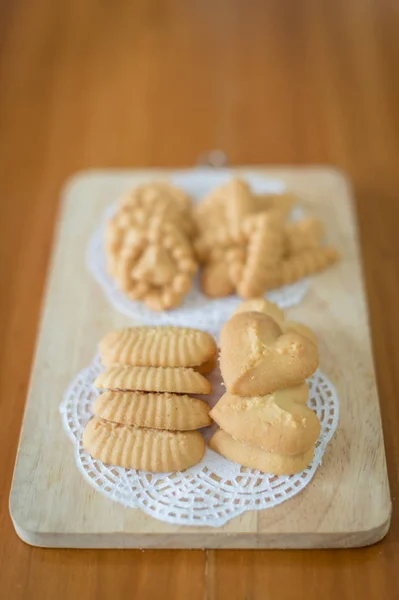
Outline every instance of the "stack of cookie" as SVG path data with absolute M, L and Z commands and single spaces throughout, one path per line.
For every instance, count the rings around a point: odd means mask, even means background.
M 107 224 L 106 231 L 106 240 L 107 270 L 119 288 L 132 300 L 140 300 L 153 310 L 163 310 L 177 306 L 191 287 L 193 276 L 197 269 L 197 264 L 190 239 L 193 233 L 194 225 L 190 198 L 180 190 L 166 183 L 158 182 L 152 184 L 140 186 L 121 198 L 117 210 Z
M 83 445 L 93 457 L 112 465 L 155 472 L 181 471 L 201 461 L 205 450 L 204 439 L 197 429 L 210 425 L 209 407 L 205 401 L 186 395 L 191 394 L 207 395 L 211 393 L 211 385 L 204 375 L 215 367 L 217 349 L 214 339 L 207 333 L 189 328 L 169 327 L 142 327 L 124 328 L 110 332 L 100 342 L 101 359 L 106 369 L 94 382 L 95 387 L 105 390 L 95 400 L 93 410 L 95 416 L 86 426 L 83 436 Z
M 337 260 L 338 254 L 334 248 L 321 245 L 323 231 L 320 222 L 312 218 L 308 218 L 292 223 L 286 221 L 294 205 L 294 197 L 290 194 L 260 196 L 253 194 L 247 183 L 239 179 L 234 179 L 228 183 L 214 190 L 197 205 L 194 212 L 197 234 L 194 244 L 198 261 L 202 264 L 201 285 L 204 292 L 211 297 L 223 297 L 235 292 L 243 298 L 254 298 L 262 295 L 267 291 L 295 281 L 324 269 Z
M 314 334 L 304 325 L 284 320 L 284 314 L 274 305 L 262 299 L 244 302 L 233 317 L 222 327 L 220 345 L 220 367 L 227 391 L 212 410 L 210 414 L 220 427 L 212 437 L 209 447 L 229 459 L 245 466 L 278 475 L 289 475 L 303 470 L 313 460 L 314 446 L 320 434 L 320 423 L 315 413 L 307 407 L 308 389 L 305 381 L 318 367 L 318 349 Z

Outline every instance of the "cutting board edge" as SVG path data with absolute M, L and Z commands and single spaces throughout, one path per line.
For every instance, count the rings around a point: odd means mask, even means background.
M 185 533 L 179 532 L 175 534 L 137 534 L 115 533 L 91 534 L 74 533 L 70 534 L 56 533 L 49 533 L 29 531 L 18 525 L 13 515 L 11 506 L 10 513 L 15 530 L 19 538 L 28 545 L 45 548 L 110 549 L 323 549 L 356 548 L 369 546 L 377 543 L 383 539 L 389 531 L 391 520 L 391 503 L 389 503 L 388 513 L 383 522 L 368 530 L 340 533 L 303 533 L 297 534 L 291 533 L 263 534 L 258 532 L 233 534 L 216 531 L 212 534 L 206 533 Z

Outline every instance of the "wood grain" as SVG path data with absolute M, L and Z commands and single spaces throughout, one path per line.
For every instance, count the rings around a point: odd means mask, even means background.
M 398 598 L 399 586 L 395 565 L 399 533 L 394 501 L 398 494 L 399 418 L 397 400 L 399 388 L 395 372 L 399 357 L 399 321 L 396 307 L 399 290 L 397 259 L 399 253 L 398 222 L 399 85 L 397 75 L 399 48 L 399 7 L 393 0 L 304 0 L 299 3 L 255 0 L 251 5 L 236 0 L 194 3 L 185 1 L 100 3 L 94 0 L 34 0 L 29 3 L 20 0 L 0 3 L 0 163 L 1 283 L 0 306 L 2 343 L 0 353 L 2 413 L 0 447 L 1 580 L 4 597 L 18 600 L 37 596 L 44 599 L 75 597 L 79 592 L 86 598 L 132 595 L 132 581 L 137 597 L 156 598 L 161 590 L 166 598 L 261 599 L 268 593 L 283 600 L 294 597 L 353 598 Z M 211 147 L 223 147 L 233 163 L 332 163 L 346 170 L 354 182 L 361 236 L 394 512 L 390 533 L 380 545 L 359 551 L 319 552 L 223 551 L 219 552 L 45 551 L 24 546 L 14 533 L 8 514 L 8 494 L 26 392 L 60 186 L 74 170 L 96 166 L 191 165 L 199 153 Z
M 132 320 L 114 309 L 87 270 L 83 259 L 87 242 L 106 208 L 125 191 L 152 179 L 168 177 L 168 170 L 93 171 L 73 177 L 66 186 L 47 290 L 10 498 L 10 510 L 17 532 L 24 541 L 38 546 L 84 548 L 281 548 L 348 547 L 368 545 L 380 540 L 388 529 L 391 510 L 378 402 L 359 261 L 356 225 L 353 218 L 350 187 L 341 174 L 329 168 L 265 170 L 261 168 L 254 173 L 282 181 L 299 197 L 304 210 L 324 223 L 328 243 L 340 249 L 341 257 L 339 263 L 311 280 L 310 288 L 301 304 L 287 312 L 288 318 L 305 322 L 319 336 L 320 367 L 336 387 L 340 402 L 339 427 L 312 481 L 300 495 L 273 509 L 244 514 L 217 528 L 176 526 L 160 522 L 138 510 L 128 510 L 92 490 L 76 468 L 71 444 L 62 428 L 58 405 L 68 384 L 77 373 L 91 362 L 99 341 L 107 331 L 130 325 Z M 252 174 L 248 169 L 238 169 L 238 175 Z

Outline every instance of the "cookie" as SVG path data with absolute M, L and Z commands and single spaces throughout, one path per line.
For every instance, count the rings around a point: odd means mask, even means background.
M 100 389 L 123 390 L 155 392 L 168 392 L 186 394 L 211 394 L 211 385 L 205 377 L 191 368 L 185 368 L 133 366 L 118 366 L 112 366 L 98 376 L 94 382 L 95 387 Z
M 217 226 L 220 222 L 225 220 L 225 199 L 223 195 L 219 193 L 220 191 L 220 187 L 215 188 L 202 197 L 200 201 L 193 206 L 193 214 L 196 224 L 198 232 L 206 231 L 209 227 L 213 228 Z
M 108 333 L 101 340 L 99 346 L 102 364 L 107 367 L 113 364 L 141 366 L 166 367 L 184 367 L 199 366 L 210 361 L 215 357 L 217 350 L 216 344 L 212 336 L 205 332 L 190 328 L 170 326 L 140 326 L 115 330 Z
M 281 194 L 276 194 L 256 195 L 255 197 L 257 209 L 258 212 L 261 212 L 270 210 L 274 210 L 279 212 L 283 220 L 288 218 L 296 202 L 295 196 L 290 193 L 283 193 Z
M 225 227 L 220 228 L 215 230 L 207 230 L 202 236 L 197 238 L 194 242 L 194 250 L 199 263 L 207 265 L 205 264 L 216 262 L 226 262 L 226 253 L 233 248 L 237 247 L 235 242 L 229 235 Z
M 233 239 L 238 242 L 243 241 L 242 225 L 245 218 L 256 210 L 256 205 L 255 200 L 248 184 L 243 179 L 235 178 L 223 186 L 216 192 L 225 197 L 225 210 L 227 227 Z
M 284 321 L 280 324 L 281 330 L 282 328 L 283 333 L 295 332 L 301 335 L 306 338 L 310 341 L 317 347 L 318 344 L 316 336 L 312 330 L 307 326 L 301 323 L 296 322 L 292 321 Z
M 223 260 L 215 262 L 210 262 L 204 266 L 201 272 L 200 281 L 201 289 L 208 297 L 215 298 L 220 298 L 228 296 L 234 292 L 234 286 L 229 274 L 226 264 Z
M 290 255 L 297 254 L 305 250 L 311 249 L 319 247 L 323 236 L 323 228 L 321 222 L 314 218 L 311 217 L 307 217 L 297 221 L 285 224 L 285 254 L 289 256 Z
M 241 303 L 236 310 L 235 313 L 249 312 L 260 312 L 270 316 L 278 323 L 284 333 L 291 331 L 294 331 L 306 337 L 317 346 L 317 339 L 313 331 L 304 324 L 292 321 L 285 321 L 284 312 L 275 304 L 261 298 L 257 298 L 248 300 Z
M 279 215 L 274 211 L 270 211 L 251 217 L 245 221 L 245 230 L 248 237 L 247 253 L 245 263 L 242 268 L 242 272 L 241 277 L 237 276 L 238 281 L 237 288 L 238 295 L 244 298 L 251 298 L 263 295 L 269 289 L 274 286 L 276 279 L 279 275 L 281 262 L 284 249 L 284 238 L 283 223 Z
M 183 432 L 175 432 L 143 428 L 118 424 L 95 417 L 88 422 L 83 432 L 82 441 L 84 447 L 92 457 L 99 460 L 105 464 L 153 472 L 162 472 L 181 471 L 194 465 L 202 460 L 205 450 L 205 443 L 201 434 L 195 431 Z
M 177 306 L 192 285 L 192 277 L 197 269 L 197 265 L 191 244 L 183 232 L 173 223 L 154 216 L 149 219 L 144 226 L 136 223 L 136 217 L 134 212 L 130 215 L 117 214 L 109 221 L 106 231 L 106 249 L 108 269 L 116 284 L 131 300 L 142 300 L 151 310 L 163 310 Z M 126 215 L 125 221 L 121 218 Z
M 278 390 L 266 396 L 243 397 L 225 393 L 220 399 L 210 413 L 215 422 L 225 431 L 237 440 L 260 448 L 268 452 L 291 456 L 306 453 L 316 442 L 320 433 L 320 423 L 315 413 L 306 406 L 308 395 L 308 387 L 304 382 L 296 386 Z
M 119 201 L 119 210 L 128 210 L 135 214 L 135 218 L 140 220 L 143 226 L 156 214 L 159 218 L 167 220 L 174 223 L 186 233 L 189 235 L 193 232 L 194 222 L 192 216 L 192 206 L 190 198 L 181 190 L 167 182 L 162 181 L 158 181 L 139 186 L 124 194 Z
M 196 236 L 193 242 L 195 252 L 198 258 L 199 262 L 204 263 L 209 259 L 209 256 L 213 249 L 219 247 L 225 247 L 233 243 L 232 238 L 228 231 L 223 208 L 204 211 L 199 204 L 194 210 L 196 229 Z
M 262 298 L 255 298 L 247 300 L 240 303 L 233 314 L 249 312 L 259 312 L 270 316 L 279 324 L 284 321 L 284 312 L 275 304 Z
M 319 246 L 321 247 L 305 250 L 282 261 L 280 270 L 273 287 L 290 284 L 303 278 L 321 271 L 333 264 L 338 260 L 339 256 L 338 252 L 334 248 L 326 246 Z
M 207 267 L 203 272 L 202 281 L 202 290 L 211 297 L 222 297 L 231 293 L 235 289 L 225 268 L 226 262 L 230 264 L 231 260 L 226 257 L 226 252 L 239 249 L 245 253 L 245 236 L 243 228 L 244 219 L 256 210 L 256 203 L 248 184 L 240 179 L 233 179 L 227 183 L 213 190 L 198 204 L 194 210 L 198 234 L 194 244 L 196 255 L 199 262 Z
M 278 389 L 297 385 L 312 375 L 318 365 L 318 353 L 317 346 L 307 338 L 296 332 L 283 333 L 280 327 L 272 317 L 258 312 L 236 314 L 222 326 L 220 337 L 220 366 L 222 375 L 227 391 L 233 394 L 244 396 L 266 395 Z
M 235 245 L 237 246 L 232 246 L 226 249 L 224 257 L 227 264 L 227 271 L 229 279 L 231 280 L 235 288 L 238 286 L 243 276 L 244 269 L 247 257 L 247 247 L 242 245 Z
M 248 445 L 238 441 L 221 429 L 218 429 L 209 442 L 209 448 L 220 454 L 226 458 L 234 462 L 252 469 L 256 469 L 262 472 L 277 475 L 291 475 L 299 472 L 308 467 L 312 460 L 314 455 L 314 449 L 313 447 L 303 454 L 292 455 L 290 456 L 268 452 L 257 447 Z
M 194 210 L 195 217 L 200 231 L 213 230 L 224 224 L 232 239 L 237 241 L 242 239 L 242 223 L 244 218 L 254 212 L 257 207 L 257 202 L 253 195 L 247 182 L 239 178 L 233 178 L 228 182 L 214 189 L 201 200 Z
M 153 393 L 107 391 L 98 396 L 93 405 L 94 414 L 106 420 L 126 425 L 132 425 L 149 428 L 172 430 L 193 430 L 211 425 L 212 420 L 209 416 L 209 407 L 207 403 L 201 400 L 184 395 L 179 395 L 168 393 L 157 394 Z

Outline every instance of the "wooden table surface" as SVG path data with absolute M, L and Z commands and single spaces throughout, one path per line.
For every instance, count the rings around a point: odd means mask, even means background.
M 399 544 L 399 521 L 394 507 L 398 493 L 399 419 L 399 381 L 395 373 L 399 359 L 399 320 L 397 308 L 399 293 L 399 202 L 399 3 L 395 0 L 360 0 L 242 1 L 238 0 L 162 1 L 3 0 L 0 4 L 0 213 L 1 277 L 0 311 L 1 327 L 0 364 L 1 412 L 0 431 L 0 595 L 8 600 L 88 598 L 172 598 L 176 600 L 329 598 L 399 598 L 397 563 Z M 8 513 L 8 497 L 58 204 L 59 190 L 65 178 L 80 168 L 121 166 L 192 165 L 201 151 L 222 147 L 233 164 L 287 164 L 330 163 L 350 173 L 355 189 L 394 511 L 390 533 L 380 544 L 366 549 L 339 551 L 92 551 L 46 550 L 25 546 L 15 535 Z

